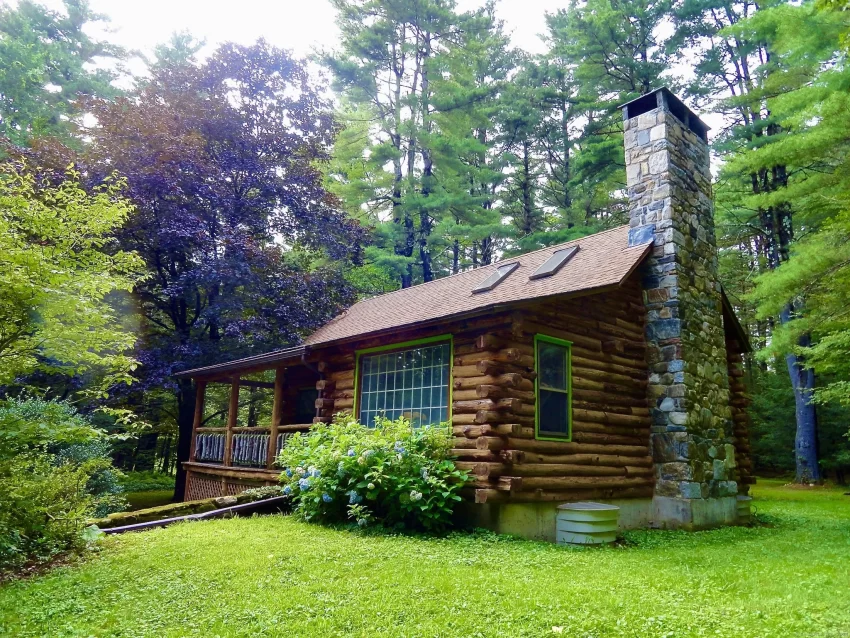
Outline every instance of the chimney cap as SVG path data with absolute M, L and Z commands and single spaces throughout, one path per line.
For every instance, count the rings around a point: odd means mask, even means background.
M 648 93 L 620 105 L 624 121 L 630 119 L 657 108 L 664 108 L 675 116 L 688 128 L 698 135 L 702 140 L 707 142 L 707 133 L 710 128 L 683 102 L 666 87 L 660 87 Z

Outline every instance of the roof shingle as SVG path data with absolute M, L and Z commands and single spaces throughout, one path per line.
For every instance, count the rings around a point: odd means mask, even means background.
M 652 243 L 628 247 L 628 226 L 622 226 L 558 245 L 539 250 L 419 285 L 360 301 L 313 333 L 305 340 L 304 345 L 315 346 L 482 310 L 492 306 L 564 294 L 572 294 L 621 284 L 651 249 Z M 581 248 L 568 263 L 554 275 L 534 280 L 528 277 L 556 251 L 576 245 Z M 490 291 L 475 294 L 471 291 L 500 266 L 516 262 L 521 265 Z

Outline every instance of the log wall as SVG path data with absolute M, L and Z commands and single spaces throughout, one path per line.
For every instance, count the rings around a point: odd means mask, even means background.
M 748 494 L 749 486 L 756 482 L 755 478 L 752 473 L 752 463 L 749 430 L 750 419 L 747 408 L 750 402 L 746 392 L 744 381 L 743 356 L 740 341 L 728 339 L 726 340 L 730 389 L 730 402 L 733 430 L 735 454 L 735 462 L 737 474 L 738 493 L 744 495 Z
M 648 374 L 643 336 L 644 308 L 636 276 L 618 290 L 567 300 L 542 302 L 459 322 L 447 322 L 430 330 L 401 331 L 388 338 L 361 341 L 348 347 L 325 351 L 318 366 L 324 377 L 317 384 L 319 392 L 316 421 L 327 421 L 334 413 L 353 410 L 354 403 L 354 350 L 441 334 L 453 334 L 452 403 L 453 452 L 460 467 L 469 471 L 474 479 L 467 496 L 477 502 L 571 500 L 591 498 L 649 497 L 653 494 L 654 471 L 649 449 L 650 416 L 646 396 Z M 535 403 L 533 338 L 537 332 L 572 341 L 573 436 L 571 441 L 542 441 L 534 438 Z

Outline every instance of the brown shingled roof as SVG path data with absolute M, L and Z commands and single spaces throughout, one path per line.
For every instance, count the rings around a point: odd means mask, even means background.
M 622 226 L 558 245 L 528 253 L 490 265 L 375 297 L 357 303 L 310 335 L 303 344 L 307 346 L 314 346 L 484 310 L 493 306 L 558 295 L 585 292 L 621 284 L 650 251 L 652 243 L 629 248 L 628 243 L 628 226 Z M 553 276 L 533 280 L 528 277 L 556 251 L 576 245 L 581 249 Z M 499 266 L 519 261 L 520 266 L 491 291 L 473 294 L 472 289 L 484 280 Z

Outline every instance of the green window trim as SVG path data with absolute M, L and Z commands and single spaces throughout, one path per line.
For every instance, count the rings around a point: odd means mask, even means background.
M 534 348 L 535 370 L 538 374 L 535 378 L 535 438 L 539 440 L 557 441 L 568 442 L 572 440 L 572 424 L 573 418 L 572 411 L 572 388 L 571 379 L 572 375 L 571 364 L 571 350 L 572 342 L 542 334 L 536 334 L 534 338 Z M 541 434 L 540 427 L 541 410 L 540 389 L 539 343 L 548 343 L 566 348 L 566 360 L 565 364 L 566 380 L 566 390 L 559 390 L 547 387 L 546 391 L 557 392 L 562 392 L 567 395 L 567 431 L 565 435 L 552 432 L 545 432 Z
M 454 359 L 454 346 L 452 333 L 434 336 L 368 348 L 355 350 L 354 389 L 354 404 L 352 410 L 352 414 L 359 419 L 361 410 L 361 357 L 368 356 L 380 353 L 387 353 L 397 351 L 402 351 L 414 349 L 419 346 L 444 343 L 449 344 L 448 397 L 446 421 L 451 422 L 452 416 L 453 373 Z

